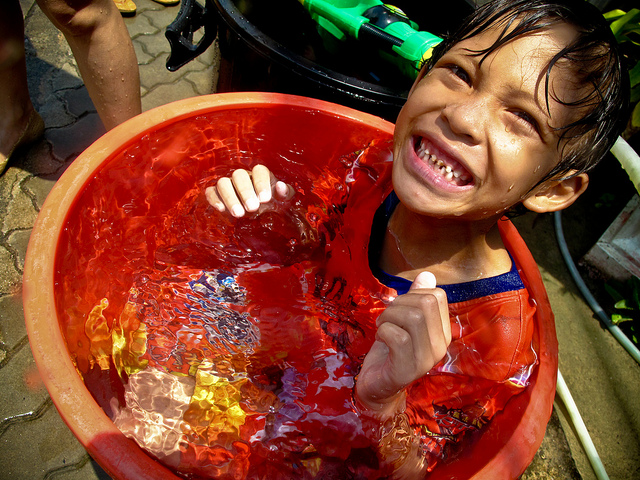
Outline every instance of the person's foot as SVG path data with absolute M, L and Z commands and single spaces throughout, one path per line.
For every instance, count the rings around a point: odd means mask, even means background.
M 123 16 L 127 16 L 134 15 L 137 9 L 136 4 L 131 0 L 113 0 L 120 12 Z
M 157 3 L 167 6 L 171 6 L 176 5 L 181 2 L 179 1 L 181 0 L 153 0 Z
M 0 149 L 0 174 L 3 173 L 13 153 L 19 148 L 29 144 L 41 137 L 44 131 L 44 123 L 37 111 L 32 110 L 25 125 L 24 126 L 15 137 L 15 141 L 7 144 L 11 146 L 5 147 L 6 152 Z

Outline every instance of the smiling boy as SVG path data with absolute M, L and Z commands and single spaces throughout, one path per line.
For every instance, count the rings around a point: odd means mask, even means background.
M 383 284 L 396 289 L 399 295 L 378 318 L 376 339 L 358 374 L 354 398 L 360 414 L 384 426 L 377 453 L 398 478 L 420 478 L 446 455 L 447 449 L 468 431 L 485 423 L 526 385 L 528 375 L 536 363 L 531 320 L 536 308 L 500 235 L 498 221 L 519 204 L 539 214 L 569 207 L 588 186 L 588 171 L 607 152 L 619 134 L 627 103 L 624 74 L 614 39 L 600 13 L 581 0 L 562 2 L 538 0 L 498 0 L 478 9 L 460 30 L 442 43 L 416 81 L 397 119 L 393 145 L 392 194 L 380 208 L 373 226 L 369 254 L 371 270 Z M 205 192 L 213 207 L 240 217 L 276 197 L 288 198 L 293 189 L 275 180 L 267 169 L 259 165 L 251 174 L 241 169 Z M 427 399 L 421 403 L 414 398 L 418 393 Z

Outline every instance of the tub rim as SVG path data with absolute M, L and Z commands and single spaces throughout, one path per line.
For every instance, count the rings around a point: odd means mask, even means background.
M 268 105 L 299 107 L 361 121 L 384 132 L 393 133 L 393 124 L 379 117 L 347 107 L 316 99 L 277 93 L 254 92 L 214 94 L 186 99 L 161 106 L 143 113 L 106 133 L 80 154 L 55 184 L 45 201 L 33 228 L 26 254 L 23 278 L 23 301 L 26 327 L 32 352 L 43 382 L 62 418 L 83 446 L 108 474 L 115 478 L 142 480 L 180 478 L 149 455 L 132 440 L 121 433 L 89 393 L 71 360 L 58 322 L 50 321 L 57 317 L 53 284 L 57 241 L 66 221 L 66 214 L 76 197 L 97 170 L 128 143 L 149 131 L 187 118 L 232 107 L 247 108 Z M 514 468 L 507 459 L 514 456 L 529 456 L 525 468 L 534 456 L 542 440 L 553 405 L 557 367 L 557 343 L 548 299 L 543 311 L 541 335 L 541 357 L 535 380 L 535 391 L 527 395 L 521 394 L 514 399 L 523 413 L 504 447 L 472 474 L 474 479 L 488 479 L 509 478 Z M 516 260 L 522 262 L 535 298 L 545 301 L 546 295 L 539 271 L 524 242 L 511 222 L 500 222 L 502 230 L 507 237 L 504 243 L 515 248 L 518 254 Z M 435 478 L 449 478 L 446 468 L 434 470 Z

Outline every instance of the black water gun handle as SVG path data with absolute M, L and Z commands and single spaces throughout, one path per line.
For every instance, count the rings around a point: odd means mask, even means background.
M 367 40 L 372 44 L 378 46 L 378 48 L 386 48 L 391 49 L 392 46 L 401 46 L 404 41 L 392 35 L 391 35 L 380 29 L 370 23 L 365 23 L 360 28 L 358 34 L 358 38 L 362 40 Z
M 211 0 L 207 0 L 204 7 L 195 0 L 182 0 L 180 10 L 175 20 L 166 28 L 165 35 L 171 47 L 171 51 L 166 63 L 166 68 L 172 72 L 177 70 L 204 52 L 215 40 L 217 33 L 217 28 L 215 8 Z M 193 44 L 193 33 L 204 27 L 204 35 L 197 44 Z

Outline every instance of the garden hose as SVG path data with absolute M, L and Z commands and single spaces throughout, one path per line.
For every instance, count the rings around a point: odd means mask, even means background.
M 609 317 L 599 304 L 589 289 L 580 275 L 568 249 L 564 235 L 562 224 L 562 219 L 560 210 L 554 213 L 554 225 L 559 246 L 560 251 L 570 273 L 579 290 L 593 311 L 603 324 L 635 360 L 640 364 L 640 351 L 618 326 L 614 325 Z

